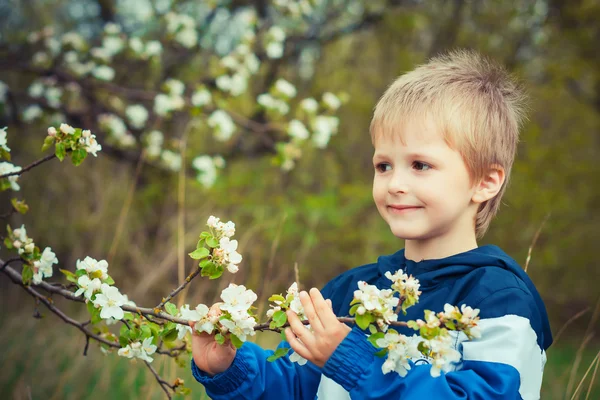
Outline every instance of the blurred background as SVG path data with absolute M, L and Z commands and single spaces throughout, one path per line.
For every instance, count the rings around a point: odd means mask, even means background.
M 541 399 L 600 398 L 597 356 L 600 349 L 598 271 L 600 143 L 600 2 L 592 0 L 452 1 L 386 0 L 235 0 L 192 1 L 160 0 L 38 0 L 25 2 L 0 0 L 0 127 L 6 126 L 13 163 L 24 166 L 39 158 L 47 127 L 65 122 L 96 133 L 103 150 L 78 167 L 52 160 L 20 177 L 20 192 L 2 191 L 2 213 L 10 210 L 10 198 L 26 199 L 31 211 L 3 219 L 14 228 L 23 224 L 39 247 L 51 246 L 60 260 L 50 281 L 63 281 L 58 267 L 74 271 L 78 258 L 106 259 L 117 286 L 140 306 L 155 306 L 198 264 L 189 257 L 210 214 L 234 222 L 243 262 L 237 275 L 226 273 L 220 280 L 197 279 L 175 300 L 179 304 L 212 303 L 229 281 L 256 290 L 263 312 L 268 295 L 285 290 L 295 278 L 295 264 L 302 287 L 321 286 L 337 274 L 400 249 L 404 244 L 392 235 L 371 201 L 372 152 L 368 128 L 374 103 L 394 78 L 440 52 L 456 48 L 472 48 L 501 62 L 525 83 L 531 97 L 529 120 L 524 128 L 510 186 L 499 214 L 481 244 L 496 243 L 525 267 L 547 305 L 556 342 L 549 351 Z M 0 397 L 19 399 L 165 398 L 164 394 L 143 363 L 103 354 L 93 342 L 84 358 L 85 335 L 64 323 L 0 273 Z M 182 367 L 163 355 L 152 364 L 169 382 L 181 376 L 199 399 L 203 390 L 191 377 L 186 356 Z M 85 306 L 54 298 L 60 308 L 78 321 L 86 320 Z M 258 334 L 255 340 L 266 347 L 275 347 L 278 335 Z M 1 259 L 12 257 L 2 245 Z

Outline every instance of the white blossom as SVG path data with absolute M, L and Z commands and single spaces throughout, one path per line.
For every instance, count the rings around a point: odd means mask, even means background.
M 18 172 L 22 169 L 20 166 L 16 166 L 11 163 L 7 162 L 0 162 L 0 175 L 2 175 L 14 172 Z M 13 191 L 19 191 L 20 187 L 18 183 L 19 175 L 13 175 L 6 178 L 4 178 L 9 180 L 10 186 Z
M 7 133 L 6 131 L 7 127 L 3 127 L 5 128 L 0 128 L 0 148 L 4 149 L 6 152 L 10 152 L 11 151 L 9 147 L 7 145 Z
M 182 166 L 182 159 L 180 154 L 169 150 L 164 150 L 161 154 L 161 160 L 164 165 L 169 169 L 173 171 L 179 171 Z
M 219 308 L 223 311 L 227 311 L 232 314 L 246 312 L 251 307 L 253 302 L 257 300 L 257 295 L 252 290 L 248 289 L 243 285 L 238 285 L 231 283 L 227 288 L 223 290 L 220 296 L 224 303 L 219 305 Z
M 50 87 L 46 89 L 45 93 L 45 97 L 47 102 L 49 106 L 53 108 L 57 108 L 60 107 L 61 103 L 61 99 L 63 92 L 62 88 L 56 87 Z
M 114 78 L 115 74 L 115 73 L 114 69 L 108 66 L 104 65 L 99 65 L 93 69 L 92 74 L 95 78 L 100 79 L 98 80 L 110 81 Z
M 127 107 L 125 112 L 132 126 L 137 129 L 142 129 L 145 125 L 149 115 L 147 109 L 143 105 L 139 104 L 134 104 L 136 105 L 131 105 Z
M 77 260 L 76 264 L 77 270 L 84 269 L 88 275 L 99 278 L 102 280 L 108 279 L 108 264 L 106 260 L 97 261 L 96 259 L 87 256 L 83 261 Z
M 93 302 L 94 305 L 101 308 L 100 317 L 104 319 L 112 318 L 120 320 L 124 317 L 124 313 L 121 307 L 124 304 L 125 300 L 123 296 L 119 291 L 117 287 L 106 285 L 108 284 L 102 284 L 101 289 L 101 293 L 97 294 Z
M 317 112 L 318 108 L 318 102 L 313 98 L 304 98 L 300 103 L 300 107 L 305 111 L 311 114 L 313 114 Z
M 203 155 L 195 158 L 192 162 L 192 167 L 198 171 L 197 179 L 204 187 L 208 188 L 212 186 L 216 180 L 217 174 L 217 168 L 213 159 L 213 158 L 207 155 Z
M 274 25 L 268 31 L 267 35 L 273 40 L 278 42 L 282 42 L 284 41 L 286 37 L 286 33 L 285 32 L 281 27 Z
M 45 89 L 43 84 L 39 81 L 35 81 L 29 86 L 28 91 L 29 96 L 30 96 L 34 98 L 39 98 L 43 96 L 44 90 Z
M 308 138 L 309 136 L 309 132 L 305 126 L 301 121 L 295 119 L 291 121 L 290 122 L 288 126 L 287 132 L 290 136 L 299 140 L 304 140 Z
M 94 293 L 100 291 L 102 284 L 99 278 L 90 279 L 88 275 L 83 275 L 79 277 L 77 282 L 79 289 L 75 292 L 74 296 L 80 296 L 82 293 L 86 299 L 90 300 Z
M 204 106 L 211 103 L 212 99 L 211 93 L 205 87 L 201 87 L 196 90 L 193 94 L 191 98 L 191 102 L 193 106 L 199 107 Z
M 276 59 L 281 58 L 283 55 L 284 47 L 282 43 L 276 42 L 270 42 L 266 47 L 266 53 L 269 58 Z
M 278 79 L 275 84 L 275 89 L 280 93 L 289 98 L 292 98 L 296 96 L 297 92 L 297 91 L 294 85 L 287 81 L 283 79 Z
M 33 121 L 41 116 L 42 116 L 43 112 L 42 108 L 38 105 L 30 105 L 23 111 L 22 116 L 24 122 L 29 122 Z
M 103 38 L 102 47 L 111 57 L 117 54 L 123 50 L 124 46 L 124 41 L 120 37 L 116 36 L 107 36 Z
M 307 363 L 307 359 L 304 358 L 294 351 L 291 355 L 290 353 L 289 360 L 292 362 L 298 363 L 301 366 L 306 364 Z
M 322 99 L 324 103 L 330 110 L 335 111 L 341 106 L 341 102 L 339 98 L 337 96 L 330 92 L 326 92 L 325 94 L 324 92 Z
M 64 34 L 61 39 L 63 45 L 70 46 L 74 49 L 80 52 L 84 50 L 86 46 L 85 39 L 77 32 L 72 31 Z
M 0 81 L 0 103 L 2 103 L 6 102 L 6 96 L 8 92 L 8 87 L 4 82 Z
M 229 140 L 235 131 L 236 127 L 235 124 L 231 118 L 228 113 L 222 110 L 215 110 L 209 117 L 207 121 L 208 125 L 212 128 L 214 128 L 214 135 L 216 139 L 221 141 L 225 141 Z

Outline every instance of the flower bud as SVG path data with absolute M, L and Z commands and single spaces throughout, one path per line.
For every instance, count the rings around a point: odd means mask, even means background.
M 47 131 L 49 136 L 53 136 L 52 137 L 56 136 L 57 132 L 56 128 L 53 127 L 49 127 Z
M 18 249 L 22 246 L 22 243 L 18 240 L 16 240 L 13 242 L 13 246 Z
M 33 252 L 35 245 L 34 243 L 30 243 L 26 245 L 25 244 L 24 250 L 25 248 L 25 251 L 29 253 Z
M 363 306 L 359 306 L 356 311 L 358 315 L 364 315 L 366 311 L 366 308 Z

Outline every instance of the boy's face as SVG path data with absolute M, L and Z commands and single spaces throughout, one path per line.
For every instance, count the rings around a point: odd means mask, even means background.
M 456 244 L 463 240 L 474 238 L 474 219 L 478 205 L 471 201 L 476 189 L 470 180 L 470 175 L 460 154 L 448 146 L 434 122 L 427 118 L 422 121 L 412 121 L 405 124 L 401 132 L 403 141 L 391 134 L 378 135 L 375 139 L 373 196 L 377 209 L 395 236 L 407 240 L 425 241 L 444 239 Z

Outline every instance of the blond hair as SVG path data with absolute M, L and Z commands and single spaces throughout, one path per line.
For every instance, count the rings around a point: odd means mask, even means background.
M 481 237 L 487 230 L 492 219 L 497 212 L 507 185 L 516 151 L 520 127 L 525 117 L 525 95 L 521 86 L 503 67 L 472 51 L 460 50 L 436 57 L 400 77 L 388 88 L 376 105 L 370 127 L 372 140 L 383 134 L 399 135 L 402 141 L 401 125 L 408 119 L 432 117 L 449 146 L 460 153 L 470 173 L 471 180 L 474 184 L 482 180 L 492 166 L 500 166 L 504 169 L 506 178 L 498 194 L 480 206 L 475 219 L 475 230 L 477 237 Z

